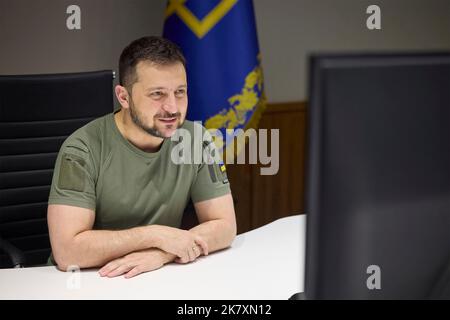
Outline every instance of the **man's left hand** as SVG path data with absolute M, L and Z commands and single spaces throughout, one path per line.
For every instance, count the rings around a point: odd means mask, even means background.
M 99 272 L 100 276 L 105 277 L 114 277 L 122 275 L 126 278 L 130 278 L 142 273 L 155 270 L 160 268 L 171 260 L 165 252 L 159 249 L 154 248 L 131 253 L 123 257 L 111 261 L 100 269 Z

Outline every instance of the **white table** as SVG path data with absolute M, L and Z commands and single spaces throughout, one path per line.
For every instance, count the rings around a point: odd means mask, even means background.
M 54 267 L 44 267 L 17 269 L 0 269 L 0 299 L 141 299 L 188 300 L 192 299 L 207 300 L 221 299 L 225 300 L 262 299 L 287 299 L 293 294 L 303 290 L 303 286 L 306 216 L 298 215 L 280 219 L 254 230 L 237 236 L 231 247 L 198 259 L 192 263 L 183 265 L 173 263 L 155 271 L 146 273 L 130 279 L 100 277 L 96 270 L 83 270 L 78 273 L 68 273 L 59 271 Z

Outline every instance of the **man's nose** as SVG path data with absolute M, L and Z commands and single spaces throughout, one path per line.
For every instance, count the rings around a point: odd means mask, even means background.
M 176 99 L 175 95 L 173 93 L 168 95 L 163 104 L 163 110 L 169 113 L 175 113 L 177 112 Z

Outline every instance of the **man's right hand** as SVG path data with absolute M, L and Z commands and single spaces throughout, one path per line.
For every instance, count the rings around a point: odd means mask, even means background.
M 166 226 L 159 225 L 158 228 L 158 236 L 157 247 L 162 250 L 179 257 L 175 260 L 179 263 L 186 263 L 194 261 L 200 254 L 208 255 L 208 246 L 206 242 L 203 238 L 188 231 Z

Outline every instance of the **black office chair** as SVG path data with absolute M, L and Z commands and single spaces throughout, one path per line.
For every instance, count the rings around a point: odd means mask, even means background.
M 90 121 L 113 111 L 113 98 L 112 83 L 114 73 L 109 70 L 103 71 L 68 74 L 0 76 L 0 268 L 26 266 L 33 266 L 45 264 L 51 251 L 46 218 L 48 197 L 56 156 L 63 141 L 73 132 Z
M 180 228 L 184 230 L 188 230 L 198 225 L 199 223 L 195 210 L 194 204 L 193 204 L 192 200 L 190 200 L 184 210 L 181 224 Z

